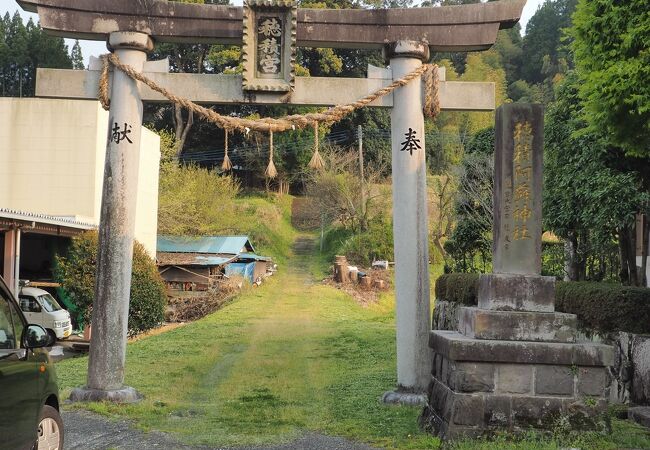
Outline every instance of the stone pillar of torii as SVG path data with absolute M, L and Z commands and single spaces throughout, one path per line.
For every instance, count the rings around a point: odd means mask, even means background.
M 17 0 L 24 9 L 38 13 L 43 30 L 70 38 L 107 40 L 108 48 L 127 64 L 175 94 L 201 104 L 286 104 L 290 92 L 289 104 L 323 106 L 350 103 L 410 73 L 430 58 L 430 51 L 481 51 L 493 46 L 499 29 L 512 27 L 519 19 L 526 0 L 501 1 L 448 7 L 358 10 L 300 9 L 290 0 L 248 0 L 243 7 L 191 4 L 153 0 L 138 3 L 131 0 Z M 116 69 L 112 76 L 105 171 L 100 222 L 100 246 L 92 323 L 93 330 L 87 385 L 72 392 L 71 400 L 137 401 L 139 393 L 124 385 L 124 374 L 138 166 L 143 101 L 158 102 L 167 100 Z M 418 79 L 369 105 L 392 108 L 391 117 L 397 349 L 397 388 L 383 397 L 387 402 L 419 402 L 429 383 L 432 357 L 427 343 L 430 327 L 430 306 L 426 171 L 422 83 Z M 169 74 L 166 62 L 147 62 L 147 54 L 156 42 L 186 42 L 243 45 L 245 75 Z M 295 47 L 315 47 L 384 49 L 389 69 L 369 67 L 368 79 L 294 77 Z M 36 93 L 37 97 L 97 99 L 100 67 L 94 62 L 88 71 L 38 69 Z M 494 83 L 446 82 L 440 70 L 439 102 L 442 110 L 491 111 L 495 106 Z

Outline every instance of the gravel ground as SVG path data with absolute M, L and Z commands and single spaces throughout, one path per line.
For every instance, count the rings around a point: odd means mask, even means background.
M 107 449 L 132 450 L 156 449 L 191 450 L 204 450 L 233 449 L 233 447 L 203 447 L 187 446 L 180 444 L 170 435 L 158 432 L 151 432 L 147 433 L 131 428 L 129 421 L 113 421 L 96 414 L 85 411 L 63 411 L 63 417 L 65 428 L 65 442 L 64 449 L 69 450 L 103 450 Z M 334 437 L 313 433 L 307 433 L 295 441 L 285 444 L 260 447 L 234 447 L 238 450 L 377 450 L 366 445 L 352 442 L 342 438 Z

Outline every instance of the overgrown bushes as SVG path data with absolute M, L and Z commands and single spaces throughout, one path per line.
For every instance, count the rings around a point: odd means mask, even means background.
M 556 311 L 567 313 L 576 314 L 581 324 L 586 328 L 601 334 L 619 331 L 641 334 L 650 333 L 650 288 L 631 287 L 605 283 L 591 282 L 556 282 Z M 479 274 L 452 273 L 443 275 L 437 279 L 435 289 L 436 299 L 471 306 L 477 305 Z
M 158 219 L 158 234 L 175 235 L 213 235 L 237 228 L 240 218 L 234 200 L 240 190 L 239 183 L 231 176 L 219 175 L 216 170 L 211 170 L 194 165 L 179 166 L 175 161 L 161 165 L 160 176 Z
M 580 322 L 589 328 L 600 333 L 622 331 L 639 334 L 650 333 L 650 288 L 630 287 L 604 283 L 586 282 L 558 282 L 556 286 L 556 310 L 577 315 Z
M 164 285 L 154 262 L 140 243 L 136 242 L 134 246 L 134 250 L 128 328 L 130 336 L 152 328 L 163 322 L 166 302 L 166 295 Z M 96 231 L 89 231 L 73 238 L 72 243 L 66 255 L 57 255 L 56 260 L 55 276 L 67 294 L 70 300 L 79 308 L 87 322 L 89 323 L 94 296 L 95 274 L 98 246 L 98 235 Z

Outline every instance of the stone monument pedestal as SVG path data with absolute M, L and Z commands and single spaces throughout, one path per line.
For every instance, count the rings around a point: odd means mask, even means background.
M 421 426 L 448 439 L 466 436 L 472 437 L 498 430 L 518 432 L 531 428 L 550 429 L 565 418 L 571 426 L 582 428 L 598 428 L 606 410 L 610 380 L 607 368 L 613 361 L 613 347 L 600 344 L 575 342 L 576 315 L 554 313 L 554 281 L 546 277 L 495 274 L 481 275 L 478 308 L 464 307 L 460 314 L 459 331 L 433 330 L 430 335 L 429 345 L 434 351 L 433 368 L 427 403 L 421 418 Z M 518 296 L 508 298 L 507 291 L 515 292 Z M 527 286 L 525 293 L 520 292 L 522 285 Z M 500 286 L 510 286 L 504 291 L 500 291 Z
M 477 308 L 461 307 L 457 331 L 431 331 L 429 343 L 434 352 L 432 376 L 428 394 L 428 401 L 421 418 L 421 425 L 445 438 L 480 435 L 493 430 L 522 431 L 530 428 L 549 429 L 561 424 L 580 429 L 607 428 L 606 409 L 610 382 L 608 368 L 613 362 L 614 348 L 601 344 L 576 342 L 576 315 L 555 313 L 555 279 L 541 275 L 543 148 L 543 106 L 517 103 L 500 106 L 496 113 L 493 206 L 493 273 L 480 276 Z

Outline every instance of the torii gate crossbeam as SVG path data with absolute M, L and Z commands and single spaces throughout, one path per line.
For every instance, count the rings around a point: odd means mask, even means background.
M 498 30 L 511 27 L 518 22 L 526 0 L 508 0 L 479 4 L 426 8 L 388 9 L 298 9 L 297 46 L 302 47 L 351 48 L 367 48 L 382 49 L 386 44 L 402 40 L 427 41 L 431 51 L 476 51 L 489 49 L 495 42 Z M 123 31 L 137 31 L 148 35 L 157 42 L 231 44 L 242 45 L 242 7 L 214 5 L 190 4 L 159 0 L 136 1 L 130 0 L 17 0 L 24 10 L 38 13 L 41 27 L 52 34 L 73 38 L 105 41 L 108 34 Z

